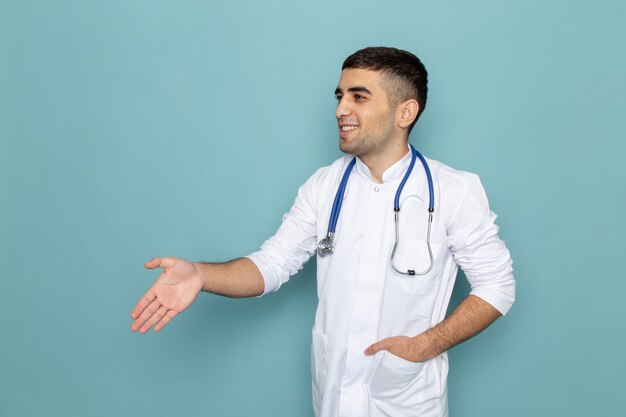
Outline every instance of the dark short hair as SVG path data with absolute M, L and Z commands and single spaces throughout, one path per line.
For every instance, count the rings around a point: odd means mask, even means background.
M 419 103 L 419 109 L 416 118 L 409 128 L 409 133 L 425 108 L 427 99 L 427 71 L 419 58 L 407 51 L 389 47 L 367 47 L 352 54 L 343 62 L 342 69 L 363 69 L 382 72 L 387 80 L 386 89 L 392 104 L 396 105 L 405 100 L 414 99 Z

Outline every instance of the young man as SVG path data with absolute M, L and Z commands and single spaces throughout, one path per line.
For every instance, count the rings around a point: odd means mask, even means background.
M 146 263 L 146 268 L 163 268 L 162 274 L 134 308 L 132 330 L 146 332 L 154 325 L 156 332 L 192 303 L 201 290 L 232 297 L 254 296 L 277 290 L 317 251 L 317 280 L 319 300 L 312 337 L 313 406 L 316 416 L 447 416 L 447 381 L 448 364 L 446 350 L 480 332 L 509 309 L 514 300 L 515 286 L 509 253 L 501 239 L 478 176 L 452 169 L 436 161 L 420 158 L 408 144 L 408 134 L 424 109 L 427 96 L 427 72 L 418 58 L 406 51 L 389 48 L 365 48 L 346 58 L 335 94 L 338 101 L 336 113 L 341 150 L 348 155 L 319 170 L 301 187 L 293 205 L 276 234 L 262 245 L 260 252 L 222 264 L 193 263 L 173 258 L 156 258 Z M 459 265 L 463 268 L 473 290 L 448 318 L 444 318 Z

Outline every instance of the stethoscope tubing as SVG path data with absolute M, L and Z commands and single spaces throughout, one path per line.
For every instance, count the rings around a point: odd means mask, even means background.
M 346 187 L 351 173 L 356 163 L 356 157 L 351 160 L 351 161 L 346 169 L 341 181 L 333 203 L 328 229 L 328 234 L 333 234 L 334 236 L 335 231 L 342 205 Z
M 424 275 L 431 271 L 434 264 L 434 260 L 430 240 L 431 227 L 434 209 L 434 189 L 431 172 L 425 158 L 411 145 L 409 145 L 411 150 L 411 160 L 406 172 L 397 189 L 394 201 L 395 240 L 390 259 L 392 268 L 397 272 L 403 275 Z M 400 199 L 402 191 L 415 165 L 416 158 L 419 158 L 424 168 L 426 174 L 429 192 L 428 227 L 426 240 L 430 261 L 429 267 L 424 271 L 420 272 L 410 269 L 405 272 L 398 269 L 394 263 L 394 259 L 399 240 L 399 223 Z M 326 237 L 321 240 L 318 245 L 318 255 L 325 256 L 334 253 L 334 237 L 339 216 L 345 192 L 350 175 L 356 163 L 356 156 L 350 162 L 343 175 L 334 200 L 329 221 L 328 229 Z
M 426 174 L 429 192 L 429 213 L 434 213 L 434 188 L 432 176 L 429 166 L 427 162 L 421 153 L 416 150 L 412 145 L 410 145 L 412 150 L 413 150 L 415 155 L 419 158 L 424 168 Z

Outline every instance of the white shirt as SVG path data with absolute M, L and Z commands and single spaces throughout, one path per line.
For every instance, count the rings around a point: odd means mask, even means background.
M 405 276 L 394 271 L 389 261 L 395 238 L 393 198 L 411 160 L 410 152 L 383 173 L 383 184 L 373 183 L 369 169 L 358 159 L 348 182 L 335 234 L 335 252 L 331 255 L 317 258 L 317 284 L 319 300 L 312 337 L 313 407 L 317 417 L 356 416 L 447 416 L 447 353 L 442 354 L 426 362 L 413 363 L 383 350 L 372 357 L 364 355 L 363 350 L 372 343 L 390 336 L 414 336 L 436 325 L 444 319 L 453 288 L 458 266 L 462 267 L 472 288 L 471 292 L 505 314 L 514 302 L 515 287 L 509 251 L 497 235 L 496 216 L 490 211 L 484 191 L 476 175 L 452 169 L 439 162 L 427 159 L 433 177 L 435 206 L 431 235 L 434 266 L 425 276 Z M 353 156 L 346 156 L 319 170 L 300 188 L 291 210 L 285 215 L 278 232 L 249 257 L 259 267 L 265 282 L 265 293 L 276 290 L 316 252 L 318 241 L 326 235 L 332 205 L 341 177 Z M 402 193 L 400 217 L 400 241 L 395 258 L 396 266 L 402 270 L 413 269 L 419 272 L 428 268 L 429 258 L 426 243 L 428 187 L 424 170 L 418 159 Z

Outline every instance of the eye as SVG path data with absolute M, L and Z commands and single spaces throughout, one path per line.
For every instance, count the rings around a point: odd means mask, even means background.
M 335 94 L 335 98 L 338 102 L 339 101 L 342 99 L 342 95 L 340 94 Z
M 354 97 L 355 101 L 365 101 L 367 98 L 364 96 L 360 94 L 355 94 Z

